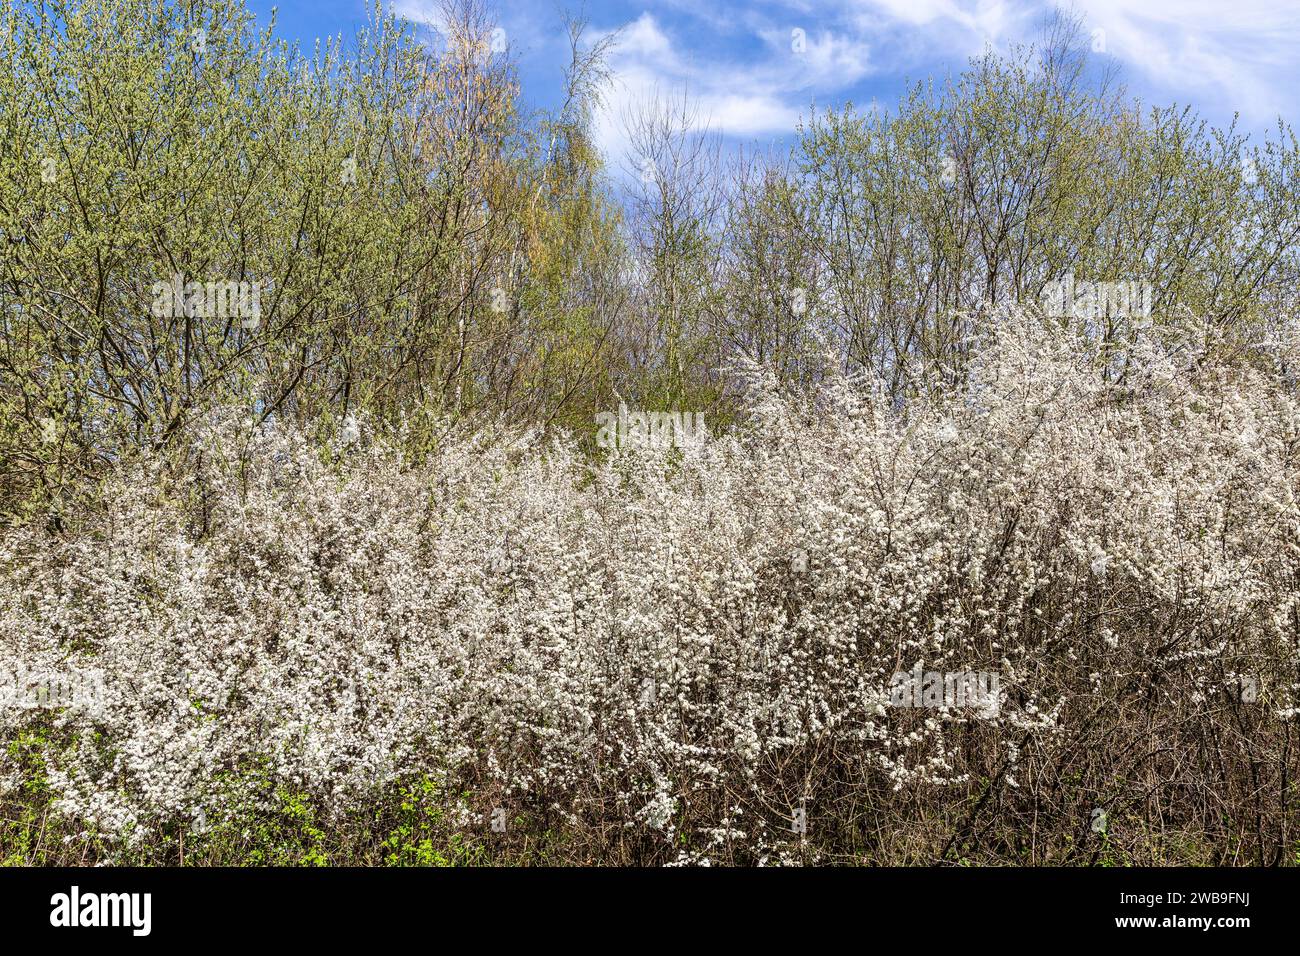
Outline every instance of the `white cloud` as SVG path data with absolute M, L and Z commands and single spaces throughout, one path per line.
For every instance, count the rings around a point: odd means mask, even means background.
M 624 26 L 620 44 L 611 61 L 616 77 L 608 108 L 598 122 L 598 141 L 613 160 L 621 156 L 626 147 L 619 117 L 631 105 L 652 95 L 687 91 L 702 124 L 730 136 L 761 139 L 790 135 L 815 102 L 828 103 L 851 99 L 865 79 L 879 75 L 896 80 L 904 71 L 920 79 L 936 64 L 956 60 L 959 69 L 968 57 L 1023 31 L 1030 14 L 1007 0 L 839 0 L 833 3 L 784 0 L 699 5 L 685 0 L 667 0 L 662 17 L 646 12 Z
M 435 0 L 395 0 L 391 5 L 392 12 L 397 18 L 417 24 L 428 26 L 442 32 L 445 21 L 443 14 L 442 4 Z
M 616 77 L 596 126 L 597 140 L 615 165 L 623 160 L 626 143 L 620 116 L 651 95 L 689 95 L 701 124 L 734 137 L 765 140 L 789 136 L 814 103 L 830 105 L 850 99 L 861 102 L 873 78 L 891 84 L 961 71 L 968 58 L 988 48 L 1033 42 L 1054 9 L 1081 14 L 1087 27 L 1106 30 L 1107 53 L 1118 61 L 1130 86 L 1147 101 L 1190 103 L 1219 123 L 1239 109 L 1250 125 L 1263 126 L 1278 113 L 1295 114 L 1294 76 L 1300 57 L 1300 8 L 1274 0 L 1233 0 L 1227 13 L 1221 0 L 1044 0 L 709 0 L 660 0 L 626 24 L 610 63 Z M 502 6 L 512 46 L 563 57 L 551 2 L 530 1 Z M 437 25 L 437 0 L 394 0 L 394 11 L 416 22 Z M 803 30 L 803 50 L 792 50 L 793 29 Z
M 1123 63 L 1128 74 L 1141 76 L 1165 96 L 1202 108 L 1211 107 L 1228 112 L 1239 110 L 1249 121 L 1267 123 L 1279 113 L 1293 115 L 1296 103 L 1294 74 L 1300 58 L 1300 7 L 1274 0 L 1233 0 L 1229 6 L 1218 0 L 1149 0 L 1137 5 L 1115 0 L 1076 0 L 1077 9 L 1084 17 L 1089 28 L 1104 29 L 1107 51 Z
M 516 52 L 520 53 L 555 45 L 554 31 L 550 29 L 556 12 L 540 6 L 533 10 L 524 4 L 502 4 L 489 10 L 491 25 L 502 28 L 504 41 Z M 432 42 L 424 30 L 443 37 L 447 34 L 446 17 L 443 0 L 392 0 L 390 7 L 396 17 L 416 25 L 423 31 L 417 35 L 426 43 Z
M 818 93 L 834 93 L 860 81 L 873 70 L 869 44 L 830 30 L 806 30 L 800 44 L 793 43 L 793 26 L 780 28 L 769 25 L 750 34 L 761 41 L 761 48 L 747 57 L 714 55 L 688 47 L 689 30 L 664 26 L 653 14 L 645 13 L 625 26 L 611 63 L 615 82 L 597 124 L 597 141 L 615 162 L 627 152 L 623 116 L 630 109 L 654 96 L 686 94 L 695 111 L 698 127 L 740 138 L 767 138 L 791 135 Z
M 702 100 L 712 128 L 733 136 L 754 137 L 772 133 L 789 133 L 795 129 L 800 115 L 799 111 L 768 94 L 756 95 L 722 95 L 714 93 Z

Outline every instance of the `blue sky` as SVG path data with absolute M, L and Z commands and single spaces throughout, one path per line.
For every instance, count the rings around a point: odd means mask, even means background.
M 987 46 L 1000 49 L 1032 41 L 1057 5 L 1039 0 L 641 0 L 585 0 L 591 35 L 622 29 L 621 41 L 611 61 L 617 75 L 599 129 L 600 142 L 617 164 L 625 144 L 620 116 L 649 94 L 688 92 L 702 121 L 731 140 L 765 146 L 788 142 L 814 102 L 820 107 L 877 102 L 887 108 L 911 81 L 955 73 Z M 1121 69 L 1120 80 L 1145 102 L 1188 104 L 1217 125 L 1240 113 L 1242 128 L 1256 138 L 1271 127 L 1279 114 L 1293 123 L 1300 113 L 1300 3 L 1293 0 L 1074 0 L 1065 9 L 1077 13 Z M 560 10 L 583 8 L 582 0 L 503 0 L 492 5 L 519 65 L 525 101 L 538 107 L 554 104 L 568 53 Z M 283 0 L 278 4 L 281 35 L 310 45 L 318 35 L 353 32 L 366 21 L 367 0 Z M 386 0 L 398 14 L 429 31 L 438 24 L 437 0 Z M 270 14 L 270 0 L 248 0 L 260 21 Z

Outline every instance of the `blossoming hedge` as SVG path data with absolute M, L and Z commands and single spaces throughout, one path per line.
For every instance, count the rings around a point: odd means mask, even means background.
M 252 429 L 243 414 L 216 415 L 183 464 L 147 459 L 120 463 L 87 513 L 58 533 L 37 526 L 8 529 L 0 543 L 0 639 L 10 672 L 102 675 L 94 696 L 63 706 L 0 706 L 0 850 L 13 859 L 41 861 L 776 863 L 780 862 L 1271 863 L 1297 856 L 1295 721 L 1300 610 L 1299 420 L 1279 349 L 1251 362 L 1228 359 L 1193 335 L 1136 336 L 1122 356 L 1032 317 L 1008 317 L 932 397 L 897 406 L 869 381 L 831 381 L 814 396 L 782 396 L 754 371 L 745 424 L 686 447 L 583 452 L 577 440 L 495 426 L 449 436 L 427 462 L 405 462 L 374 432 L 322 449 L 289 426 Z M 890 681 L 913 671 L 997 675 L 994 707 L 895 706 Z

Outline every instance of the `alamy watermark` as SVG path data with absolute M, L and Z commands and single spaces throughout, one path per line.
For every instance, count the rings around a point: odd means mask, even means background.
M 1079 318 L 1150 317 L 1152 305 L 1152 285 L 1146 281 L 1077 281 L 1072 273 L 1067 273 L 1065 277 L 1046 283 L 1041 295 L 1045 312 L 1051 316 L 1061 318 L 1068 317 Z
M 603 448 L 660 448 L 681 447 L 702 442 L 707 436 L 703 413 L 672 411 L 658 412 L 630 411 L 621 403 L 618 412 L 602 412 L 595 415 L 595 422 L 599 427 L 596 438 L 597 446 Z
M 924 671 L 919 661 L 910 672 L 896 672 L 891 679 L 888 704 L 892 707 L 921 708 L 975 709 L 987 717 L 997 716 L 1000 708 L 1000 683 L 998 673 L 961 671 L 957 672 Z
M 186 282 L 182 273 L 175 273 L 168 282 L 159 281 L 153 284 L 151 291 L 154 297 L 151 310 L 154 317 L 231 318 L 240 319 L 243 327 L 249 330 L 256 329 L 261 323 L 261 295 L 264 290 L 263 284 L 256 281 L 234 281 L 226 280 L 202 282 L 194 281 Z
M 105 695 L 105 684 L 103 672 L 97 669 L 73 670 L 60 672 L 49 670 L 28 670 L 22 663 L 0 665 L 0 709 L 48 709 L 65 708 L 83 710 L 93 714 L 102 712 Z
M 152 897 L 150 893 L 83 892 L 74 884 L 67 893 L 57 893 L 50 897 L 51 912 L 49 918 L 50 925 L 57 928 L 100 927 L 121 927 L 130 928 L 134 937 L 149 937 L 151 930 Z

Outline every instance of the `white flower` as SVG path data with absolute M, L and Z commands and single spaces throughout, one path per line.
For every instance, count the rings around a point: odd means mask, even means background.
M 355 416 L 348 415 L 343 422 L 340 431 L 340 439 L 344 445 L 351 445 L 357 442 L 360 436 L 360 428 Z

